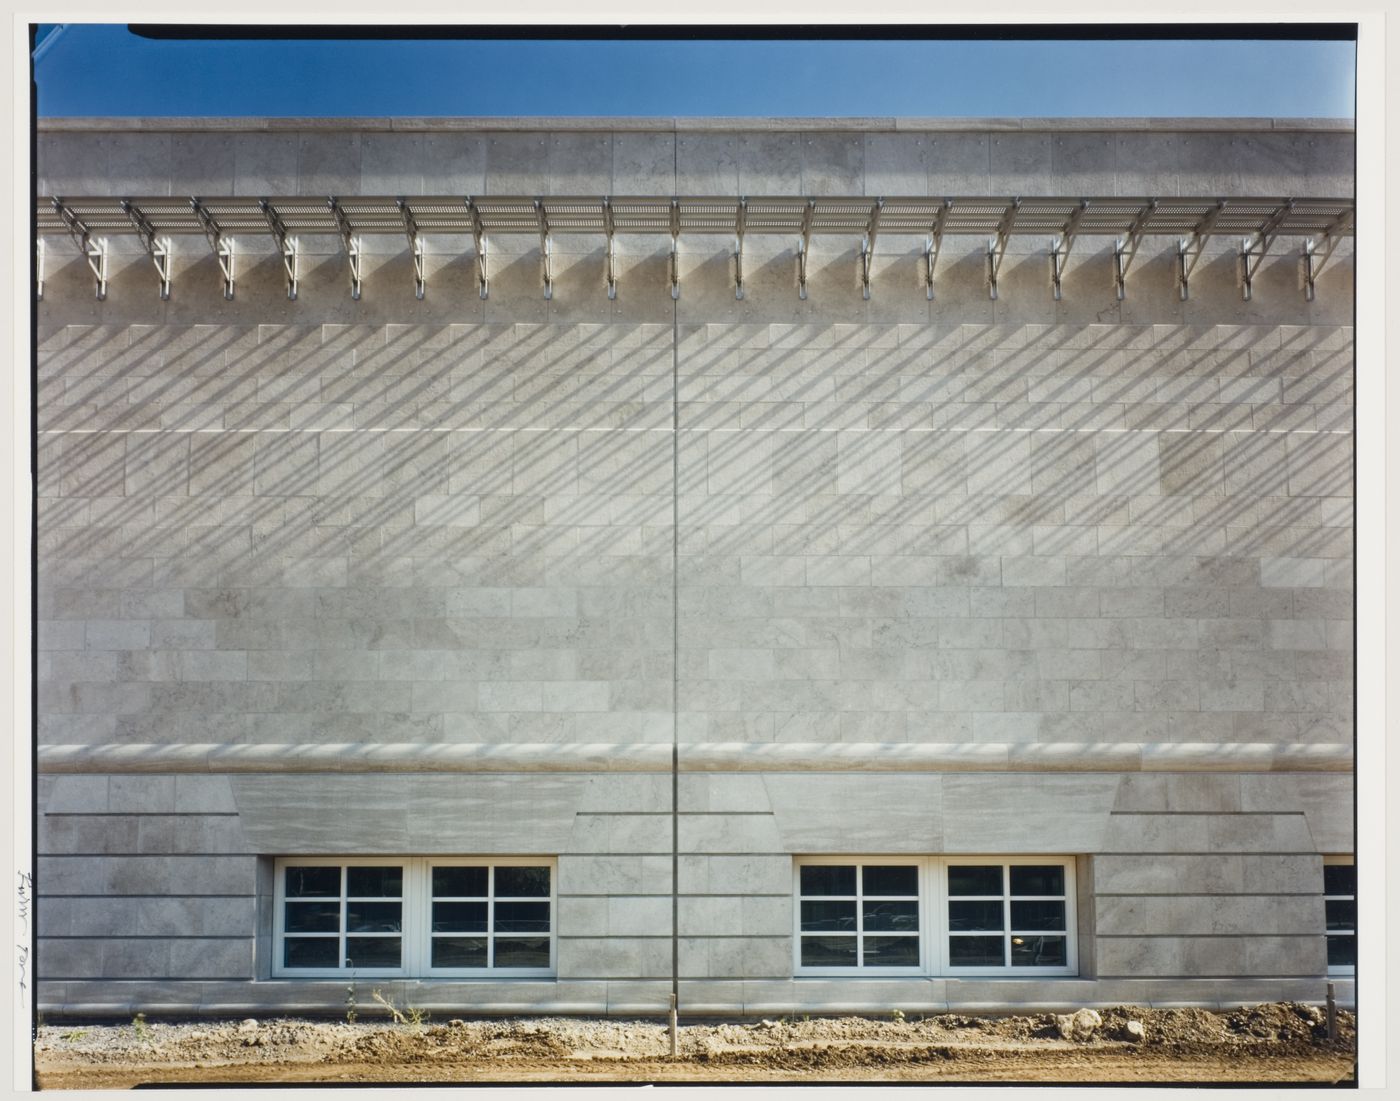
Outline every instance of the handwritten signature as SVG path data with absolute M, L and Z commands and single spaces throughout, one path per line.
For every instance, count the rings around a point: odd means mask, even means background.
M 21 935 L 27 937 L 28 933 L 28 921 L 32 897 L 33 883 L 32 872 L 18 871 L 18 915 L 21 921 Z M 26 944 L 22 943 L 16 945 L 18 953 L 20 1006 L 24 1006 L 25 994 L 27 987 L 27 966 L 29 958 L 29 949 Z

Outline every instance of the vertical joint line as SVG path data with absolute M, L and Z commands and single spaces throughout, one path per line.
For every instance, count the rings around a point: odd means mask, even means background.
M 679 687 L 679 380 L 678 284 L 673 287 L 672 396 L 672 706 L 671 817 L 672 839 L 671 966 L 672 1010 L 679 1007 Z M 677 274 L 675 248 L 679 230 L 677 203 L 672 199 L 672 250 L 673 276 Z M 678 174 L 678 141 L 673 146 L 673 181 Z

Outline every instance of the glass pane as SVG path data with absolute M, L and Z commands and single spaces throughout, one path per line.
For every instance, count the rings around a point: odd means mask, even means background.
M 1352 936 L 1328 936 L 1327 941 L 1328 967 L 1355 967 L 1356 961 L 1356 938 Z
M 500 968 L 544 968 L 549 966 L 549 937 L 537 938 L 497 938 L 494 942 L 494 966 Z
M 854 901 L 816 901 L 804 900 L 800 903 L 801 909 L 801 930 L 806 931 L 842 932 L 853 933 L 856 929 L 856 905 Z
M 434 901 L 432 911 L 432 931 L 437 932 L 487 932 L 487 904 L 483 902 L 448 902 Z
M 998 866 L 980 866 L 952 865 L 948 868 L 949 896 L 1002 895 L 1002 868 Z
M 340 893 L 340 875 L 341 869 L 337 866 L 299 866 L 285 868 L 285 892 L 288 897 L 338 897 Z
M 400 897 L 402 893 L 402 868 L 395 866 L 352 866 L 347 868 L 347 897 Z
M 1040 930 L 1053 931 L 1065 931 L 1065 903 L 1058 901 L 1042 901 L 1026 902 L 1012 901 L 1011 906 L 1011 928 L 1015 930 L 1036 931 Z
M 853 936 L 802 936 L 801 941 L 801 961 L 804 966 L 846 966 L 855 967 L 857 963 L 857 938 Z
M 284 939 L 284 966 L 290 968 L 337 968 L 338 964 L 339 941 L 337 937 L 305 938 L 289 938 Z
M 1065 966 L 1067 942 L 1064 936 L 1036 936 L 1022 937 L 1012 936 L 1012 966 Z
M 1344 900 L 1329 900 L 1325 901 L 1326 913 L 1326 927 L 1328 931 L 1349 930 L 1355 931 L 1356 926 L 1356 902 L 1352 899 Z
M 999 901 L 989 902 L 949 902 L 949 931 L 999 931 L 1003 929 L 1003 904 Z
M 499 902 L 495 903 L 495 931 L 499 933 L 508 932 L 549 932 L 549 902 Z
M 338 932 L 340 927 L 340 900 L 306 902 L 287 902 L 285 906 L 285 931 L 289 933 L 300 932 Z
M 949 962 L 951 966 L 973 967 L 978 966 L 1003 966 L 1005 962 L 1003 938 L 999 936 L 958 936 L 949 938 Z
M 358 968 L 375 967 L 398 967 L 400 963 L 400 939 L 396 937 L 348 937 L 346 941 L 346 966 Z
M 546 867 L 523 867 L 502 866 L 495 869 L 495 897 L 550 897 L 550 869 Z
M 919 929 L 918 918 L 918 903 L 914 901 L 884 902 L 867 899 L 864 904 L 863 924 L 865 932 L 878 931 L 915 932 Z
M 1065 892 L 1064 883 L 1064 867 L 1057 865 L 1014 865 L 1010 870 L 1010 892 L 1012 896 L 1037 895 L 1063 896 Z
M 905 866 L 867 866 L 862 869 L 863 894 L 867 895 L 884 896 L 918 896 L 917 867 L 910 865 Z
M 851 865 L 805 865 L 800 868 L 800 893 L 805 896 L 836 895 L 854 896 L 856 892 L 855 885 L 855 867 Z
M 487 942 L 485 938 L 454 937 L 434 937 L 432 941 L 432 967 L 445 967 L 484 968 L 487 964 Z
M 400 932 L 402 924 L 401 920 L 402 904 L 398 902 L 362 902 L 350 901 L 346 903 L 347 913 L 347 932 Z
M 484 866 L 437 866 L 432 869 L 432 892 L 435 897 L 466 897 L 485 898 L 487 893 L 488 868 Z
M 1355 865 L 1325 865 L 1323 869 L 1324 875 L 1324 893 L 1330 895 L 1354 895 L 1356 882 Z
M 863 962 L 866 967 L 907 966 L 917 966 L 919 962 L 918 955 L 918 938 L 914 936 L 866 936 L 863 942 Z

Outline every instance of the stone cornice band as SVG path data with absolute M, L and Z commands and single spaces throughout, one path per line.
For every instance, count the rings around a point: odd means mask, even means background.
M 683 743 L 679 748 L 679 769 L 684 772 L 734 771 L 1133 772 L 1351 772 L 1354 752 L 1349 744 L 1203 743 L 764 743 Z M 270 743 L 245 744 L 185 743 L 178 744 L 54 745 L 38 749 L 38 771 L 45 774 L 119 773 L 534 772 L 670 772 L 673 747 L 668 743 L 449 743 L 415 744 L 328 743 L 322 744 Z

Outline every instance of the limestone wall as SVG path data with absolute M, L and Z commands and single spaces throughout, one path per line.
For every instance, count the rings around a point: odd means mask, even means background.
M 869 301 L 860 294 L 855 239 L 816 238 L 807 300 L 797 297 L 795 240 L 750 236 L 739 301 L 726 237 L 682 237 L 680 300 L 670 297 L 665 239 L 620 237 L 617 300 L 606 298 L 602 239 L 556 237 L 553 299 L 542 298 L 537 241 L 528 236 L 493 240 L 490 298 L 479 300 L 467 239 L 427 240 L 428 293 L 415 301 L 406 241 L 368 238 L 364 297 L 352 302 L 338 240 L 305 237 L 299 298 L 289 302 L 271 240 L 240 237 L 237 298 L 221 299 L 217 264 L 200 237 L 177 240 L 173 297 L 161 303 L 148 259 L 117 239 L 106 301 L 66 240 L 50 240 L 39 320 L 40 1000 L 54 1012 L 341 1007 L 342 982 L 271 980 L 271 858 L 290 855 L 557 855 L 557 981 L 402 981 L 412 1004 L 621 1013 L 662 1010 L 676 978 L 684 1009 L 712 1012 L 1319 998 L 1324 970 L 1321 854 L 1351 852 L 1352 292 L 1347 244 L 1304 302 L 1295 240 L 1280 243 L 1241 302 L 1232 241 L 1214 240 L 1179 300 L 1172 240 L 1148 239 L 1118 302 L 1106 238 L 1077 242 L 1058 303 L 1049 293 L 1048 241 L 1014 236 L 994 302 L 983 283 L 985 241 L 949 238 L 929 301 L 920 282 L 922 240 L 881 237 Z M 39 194 L 796 194 L 1350 196 L 1353 134 L 1321 123 L 1249 122 L 675 123 L 185 123 L 148 121 L 113 130 L 59 121 L 40 129 Z M 794 978 L 794 855 L 1058 853 L 1079 861 L 1077 978 Z

